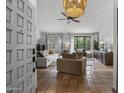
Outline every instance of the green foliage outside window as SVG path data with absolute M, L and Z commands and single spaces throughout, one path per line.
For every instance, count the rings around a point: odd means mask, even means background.
M 75 49 L 83 49 L 90 50 L 91 48 L 91 37 L 89 36 L 74 36 L 74 45 Z

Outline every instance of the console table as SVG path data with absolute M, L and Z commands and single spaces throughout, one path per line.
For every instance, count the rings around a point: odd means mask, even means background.
M 107 65 L 105 66 L 113 65 L 113 52 L 109 52 L 99 51 L 94 51 L 94 57 L 99 61 L 105 65 Z

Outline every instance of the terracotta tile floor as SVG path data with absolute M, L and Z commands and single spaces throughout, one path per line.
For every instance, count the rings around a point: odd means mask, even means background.
M 111 66 L 106 66 L 97 61 L 98 60 L 92 59 L 88 59 L 87 62 L 87 67 L 86 74 L 85 76 L 71 75 L 73 74 L 60 73 L 56 71 L 56 63 L 52 64 L 47 68 L 39 68 L 38 71 L 38 84 L 37 93 L 112 93 L 111 89 L 112 87 L 112 74 L 113 70 Z

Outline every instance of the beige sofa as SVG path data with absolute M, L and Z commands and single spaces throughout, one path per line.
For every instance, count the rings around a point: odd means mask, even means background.
M 58 57 L 59 57 L 59 54 L 55 53 L 54 54 L 50 54 L 49 55 L 48 50 L 44 50 L 46 51 L 41 51 L 44 56 L 45 57 L 38 57 L 37 60 L 37 67 L 48 67 L 51 63 L 56 62 Z
M 86 68 L 86 57 L 83 57 L 79 59 L 67 59 L 63 58 L 57 59 L 57 71 L 62 72 L 64 72 L 74 74 L 79 74 L 80 75 L 85 74 Z

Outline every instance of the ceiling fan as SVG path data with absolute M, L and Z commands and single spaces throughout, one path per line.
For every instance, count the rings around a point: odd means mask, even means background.
M 70 22 L 70 20 L 78 23 L 81 21 L 79 20 L 75 19 L 79 17 L 74 17 L 68 16 L 63 12 L 60 13 L 66 17 L 67 18 L 59 19 L 56 20 L 67 20 L 68 25 Z

